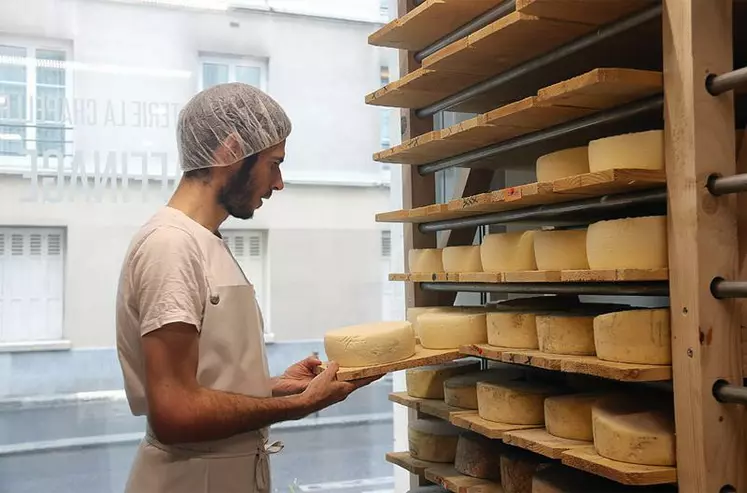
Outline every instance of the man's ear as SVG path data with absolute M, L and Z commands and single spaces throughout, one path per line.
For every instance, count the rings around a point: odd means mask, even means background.
M 245 156 L 240 142 L 240 138 L 234 133 L 232 133 L 224 140 L 214 153 L 214 160 L 217 166 L 228 166 L 234 164 L 239 161 Z

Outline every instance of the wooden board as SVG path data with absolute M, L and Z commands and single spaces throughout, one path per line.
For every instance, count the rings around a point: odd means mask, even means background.
M 389 400 L 393 402 L 416 410 L 422 413 L 448 421 L 454 416 L 463 413 L 468 413 L 473 411 L 447 405 L 443 400 L 437 399 L 424 399 L 412 397 L 405 392 L 389 393 Z
M 505 432 L 503 436 L 504 443 L 525 449 L 553 459 L 561 459 L 562 453 L 566 451 L 591 445 L 591 442 L 561 438 L 551 435 L 543 428 L 534 428 L 536 429 L 518 430 Z
M 391 452 L 386 454 L 386 461 L 400 467 L 415 475 L 424 476 L 426 469 L 440 466 L 441 464 L 420 460 L 412 457 L 409 452 Z
M 462 357 L 459 351 L 455 350 L 436 350 L 426 349 L 417 344 L 415 355 L 404 360 L 392 363 L 365 367 L 340 367 L 337 374 L 338 380 L 347 381 L 383 375 L 388 373 L 422 366 L 435 365 L 447 362 Z M 319 368 L 320 372 L 326 367 L 326 364 L 322 364 Z
M 588 173 L 549 182 L 533 183 L 462 198 L 436 208 L 429 206 L 378 214 L 376 218 L 377 222 L 424 223 L 459 217 L 468 217 L 488 213 L 519 209 L 531 206 L 565 202 L 597 196 L 663 187 L 666 182 L 665 172 L 658 170 L 626 170 L 609 170 L 593 173 Z
M 517 0 L 516 10 L 523 13 L 540 17 L 598 25 L 607 24 L 621 17 L 638 11 L 652 4 L 654 0 Z
M 472 410 L 468 412 L 459 413 L 453 416 L 449 421 L 454 425 L 464 429 L 473 431 L 488 438 L 495 439 L 503 439 L 505 433 L 509 431 L 528 429 L 537 427 L 532 425 L 517 425 L 505 423 L 499 423 L 486 420 L 480 417 L 477 411 Z
M 661 381 L 672 380 L 672 367 L 667 365 L 653 365 L 633 364 L 604 361 L 592 356 L 582 356 L 558 355 L 543 353 L 537 350 L 528 350 L 501 348 L 484 344 L 461 346 L 460 351 L 465 355 L 474 356 L 509 363 L 531 366 L 550 370 L 589 375 L 612 380 L 632 382 Z
M 501 485 L 492 481 L 469 477 L 457 472 L 452 465 L 442 465 L 426 469 L 425 474 L 426 479 L 454 493 L 503 493 L 504 491 Z
M 570 449 L 562 453 L 561 459 L 563 464 L 624 484 L 637 486 L 666 484 L 677 483 L 677 472 L 676 467 L 648 466 L 625 463 L 604 458 L 598 455 L 592 445 L 587 447 Z
M 431 273 L 413 274 L 393 273 L 389 275 L 389 281 L 412 282 L 493 283 L 508 282 L 512 283 L 535 282 L 547 283 L 560 282 L 624 282 L 647 281 L 664 281 L 668 279 L 668 269 L 646 269 L 588 270 L 547 271 L 524 271 L 497 273 L 478 272 L 474 273 Z

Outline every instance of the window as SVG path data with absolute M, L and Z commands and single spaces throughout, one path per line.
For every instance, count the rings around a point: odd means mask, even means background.
M 0 343 L 11 343 L 61 340 L 63 335 L 63 308 L 64 256 L 63 230 L 55 228 L 12 228 L 0 227 Z
M 200 59 L 200 90 L 204 89 L 220 84 L 231 82 L 239 82 L 249 84 L 259 88 L 265 91 L 267 90 L 267 66 L 265 61 L 256 58 L 248 57 L 224 57 L 202 56 Z
M 381 125 L 380 130 L 380 141 L 381 147 L 385 149 L 391 147 L 390 136 L 390 116 L 392 109 L 384 108 L 379 111 L 381 111 L 381 117 L 380 121 Z M 389 82 L 389 68 L 386 66 L 382 66 L 380 70 L 380 83 L 382 87 L 387 85 Z

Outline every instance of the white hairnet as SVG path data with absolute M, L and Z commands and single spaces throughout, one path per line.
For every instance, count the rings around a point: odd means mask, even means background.
M 230 165 L 259 152 L 278 144 L 287 138 L 291 131 L 291 122 L 281 106 L 267 94 L 251 85 L 239 83 L 229 83 L 213 86 L 195 95 L 180 112 L 177 130 L 177 136 L 180 165 L 184 172 L 202 168 Z M 214 153 L 223 144 L 227 142 L 230 137 L 232 141 L 227 147 L 231 152 L 230 159 L 216 163 Z

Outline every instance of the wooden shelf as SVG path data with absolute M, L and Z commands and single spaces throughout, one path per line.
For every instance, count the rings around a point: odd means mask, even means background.
M 389 275 L 389 281 L 414 282 L 498 283 L 527 283 L 531 282 L 540 283 L 569 282 L 623 282 L 646 281 L 668 281 L 668 268 L 656 269 L 580 270 L 554 271 L 527 271 L 496 273 L 479 272 L 475 273 L 418 273 L 414 274 L 394 273 Z
M 505 432 L 535 428 L 537 427 L 533 425 L 518 425 L 503 423 L 499 423 L 486 420 L 480 417 L 477 411 L 459 413 L 453 416 L 450 421 L 454 425 L 461 428 L 472 431 L 491 439 L 503 439 Z
M 565 202 L 624 192 L 664 187 L 666 182 L 666 176 L 663 170 L 617 169 L 577 175 L 548 182 L 537 182 L 466 197 L 443 204 L 436 204 L 412 209 L 381 213 L 376 216 L 376 221 L 384 223 L 424 223 L 518 209 L 534 206 Z
M 563 464 L 627 485 L 641 486 L 648 485 L 671 484 L 677 482 L 677 472 L 676 467 L 653 466 L 638 465 L 611 460 L 602 457 L 597 454 L 593 446 L 564 451 L 561 459 Z
M 389 400 L 393 402 L 416 410 L 424 414 L 427 414 L 450 422 L 454 416 L 464 413 L 471 413 L 472 411 L 447 405 L 443 400 L 435 399 L 424 399 L 412 397 L 405 392 L 398 392 L 389 394 Z
M 503 442 L 507 444 L 519 447 L 552 459 L 561 459 L 562 455 L 565 451 L 589 446 L 592 442 L 564 439 L 551 435 L 543 428 L 537 428 L 533 429 L 519 430 L 505 432 L 503 436 Z
M 537 350 L 525 350 L 495 347 L 485 344 L 461 346 L 460 350 L 465 355 L 475 356 L 502 362 L 525 365 L 550 370 L 589 375 L 612 380 L 630 382 L 642 382 L 665 381 L 672 380 L 672 367 L 667 365 L 645 365 L 621 363 L 604 361 L 592 356 L 581 356 L 559 355 L 544 353 Z
M 422 366 L 435 365 L 448 362 L 462 357 L 458 350 L 434 350 L 424 348 L 418 344 L 416 347 L 416 352 L 414 356 L 400 361 L 386 364 L 363 367 L 340 367 L 337 374 L 338 380 L 347 381 L 383 375 L 388 373 Z M 327 366 L 323 363 L 317 370 L 321 372 Z
M 386 454 L 386 461 L 400 467 L 415 475 L 424 476 L 426 469 L 440 466 L 441 464 L 420 460 L 412 457 L 409 452 L 392 452 Z
M 469 477 L 461 474 L 451 465 L 442 465 L 426 469 L 425 474 L 425 478 L 430 481 L 441 486 L 454 493 L 503 493 L 504 491 L 501 485 L 492 481 Z
M 652 4 L 652 0 L 606 0 L 602 2 L 598 1 L 560 0 L 517 0 L 516 10 L 523 13 L 540 17 L 598 25 L 605 24 L 626 15 L 642 9 Z

